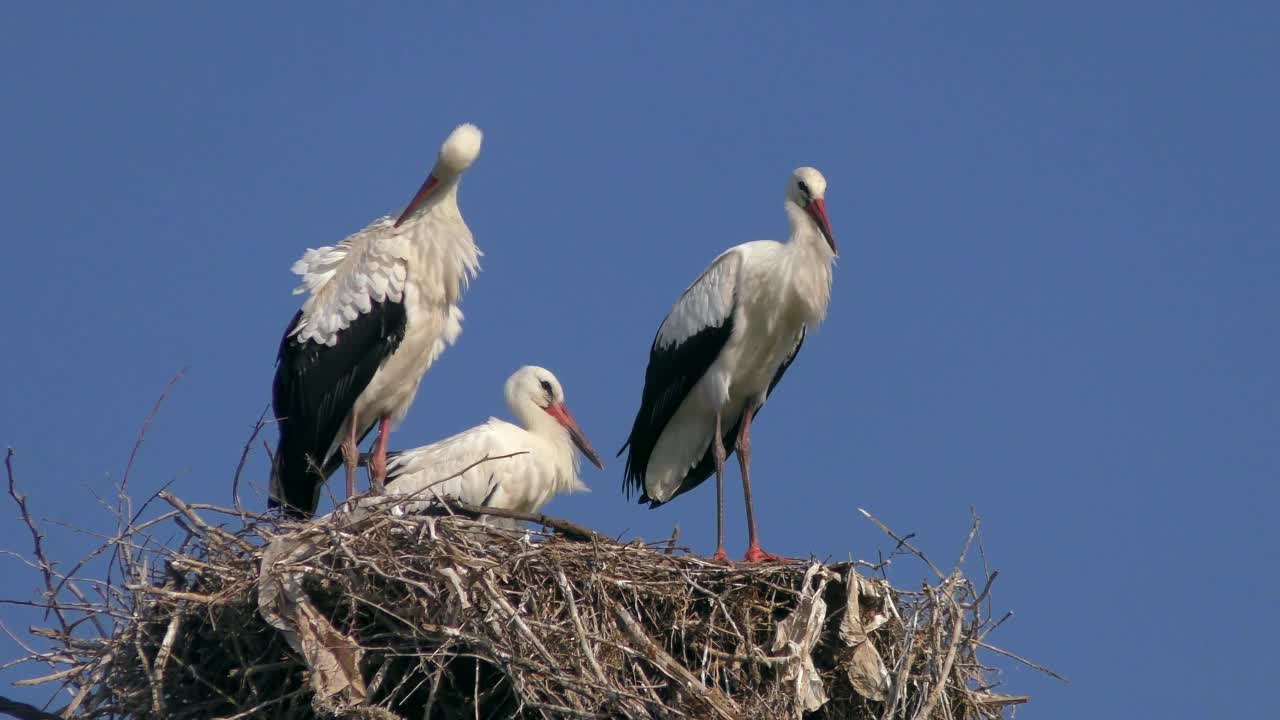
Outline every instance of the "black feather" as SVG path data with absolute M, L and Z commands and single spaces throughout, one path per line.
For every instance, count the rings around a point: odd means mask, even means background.
M 685 398 L 710 367 L 732 334 L 734 325 L 732 311 L 721 325 L 704 328 L 678 344 L 659 349 L 657 336 L 652 346 L 646 372 L 641 404 L 628 439 L 618 455 L 630 448 L 624 471 L 624 490 L 629 498 L 637 490 L 640 494 L 639 502 L 651 502 L 645 491 L 644 478 L 651 454 L 662 432 Z
M 406 312 L 402 302 L 373 302 L 371 311 L 359 315 L 347 328 L 338 332 L 336 344 L 329 346 L 311 341 L 299 342 L 292 335 L 301 317 L 301 310 L 295 315 L 281 341 L 273 387 L 273 409 L 281 432 L 275 460 L 273 487 L 282 491 L 282 498 L 272 494 L 268 507 L 282 507 L 287 515 L 302 518 L 312 517 L 318 505 L 320 490 L 324 482 L 342 463 L 337 453 L 317 470 L 316 466 L 330 447 L 359 395 L 364 391 L 381 365 L 398 347 L 405 334 Z M 378 418 L 360 418 L 362 427 L 357 429 L 358 439 L 363 440 Z

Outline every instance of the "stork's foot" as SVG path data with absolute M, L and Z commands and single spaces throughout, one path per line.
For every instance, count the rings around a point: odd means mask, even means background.
M 761 563 L 794 563 L 801 562 L 801 559 L 779 556 L 763 551 L 758 544 L 753 543 L 749 547 L 741 562 L 750 564 Z
M 711 562 L 713 562 L 728 566 L 733 564 L 728 557 L 723 547 L 720 547 L 710 558 Z
M 387 474 L 386 461 L 385 457 L 375 454 L 369 459 L 370 481 L 370 487 L 372 495 L 380 495 L 384 494 L 385 482 Z
M 383 495 L 387 473 L 387 442 L 390 417 L 385 415 L 379 421 L 378 433 L 373 453 L 369 462 L 370 474 L 370 487 L 372 495 Z

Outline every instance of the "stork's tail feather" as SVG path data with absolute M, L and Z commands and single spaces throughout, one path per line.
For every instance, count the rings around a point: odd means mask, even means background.
M 268 500 L 268 508 L 281 511 L 286 518 L 297 520 L 306 520 L 313 516 L 317 502 L 313 500 L 315 493 L 304 486 L 312 481 L 304 472 L 301 476 L 291 471 L 293 463 L 285 464 L 278 460 L 272 474 L 270 494 Z
M 282 428 L 280 440 L 277 446 L 272 471 L 268 504 L 269 509 L 280 509 L 287 518 L 303 520 L 308 519 L 314 515 L 319 503 L 319 495 L 325 479 L 337 466 L 333 462 L 319 473 L 310 458 L 308 448 L 298 446 L 290 432 Z

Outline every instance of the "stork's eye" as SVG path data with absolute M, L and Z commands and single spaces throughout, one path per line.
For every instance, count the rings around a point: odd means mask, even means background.
M 798 181 L 798 187 L 802 194 L 807 198 L 812 196 L 811 192 L 807 184 L 803 181 Z
M 541 387 L 544 392 L 549 397 L 553 395 L 553 391 L 550 382 L 546 380 L 542 380 L 540 383 Z

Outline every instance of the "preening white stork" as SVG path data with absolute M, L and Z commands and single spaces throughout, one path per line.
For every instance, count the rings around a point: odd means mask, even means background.
M 412 496 L 412 500 L 396 507 L 405 512 L 419 511 L 431 505 L 435 496 L 449 496 L 473 505 L 536 513 L 558 493 L 588 490 L 579 478 L 579 461 L 574 446 L 598 468 L 604 469 L 597 455 L 565 405 L 562 385 L 550 371 L 536 366 L 524 366 L 511 375 L 504 387 L 507 406 L 524 428 L 496 418 L 434 444 L 389 455 L 387 496 Z
M 458 126 L 443 143 L 436 163 L 418 191 L 398 217 L 383 216 L 335 246 L 308 250 L 292 269 L 304 281 L 294 292 L 311 294 L 289 324 L 280 345 L 273 387 L 273 408 L 281 431 L 272 476 L 269 505 L 296 517 L 310 517 L 316 511 L 321 487 L 338 465 L 339 447 L 347 465 L 347 496 L 354 494 L 358 443 L 379 423 L 377 442 L 370 464 L 373 489 L 378 493 L 386 476 L 386 443 L 389 423 L 400 423 L 412 403 L 423 375 L 444 349 L 459 337 L 463 316 L 457 305 L 463 290 L 477 272 L 480 254 L 456 204 L 459 179 L 480 153 L 482 132 L 472 124 Z
M 792 229 L 789 242 L 753 241 L 724 251 L 682 295 L 660 326 L 652 344 L 640 406 L 629 437 L 619 454 L 630 448 L 624 475 L 625 492 L 640 491 L 640 500 L 655 508 L 702 483 L 713 471 L 717 478 L 717 550 L 713 558 L 727 562 L 723 538 L 723 466 L 727 454 L 736 450 L 741 468 L 749 536 L 746 563 L 780 559 L 761 550 L 754 521 L 749 470 L 751 421 L 799 352 L 807 329 L 823 321 L 828 304 L 836 249 L 824 203 L 827 182 L 818 170 L 804 166 L 794 171 L 787 184 L 784 207 Z

